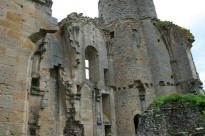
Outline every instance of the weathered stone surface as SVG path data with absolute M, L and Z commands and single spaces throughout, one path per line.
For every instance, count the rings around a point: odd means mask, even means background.
M 155 18 L 157 17 L 154 5 L 153 0 L 122 0 L 118 1 L 114 0 L 99 0 L 99 16 L 103 21 L 106 24 L 108 24 L 114 21 L 117 21 L 125 19 L 134 19 L 138 20 L 146 18 Z
M 72 13 L 58 23 L 57 19 L 53 18 L 51 10 L 52 0 L 0 0 L 0 134 L 15 134 L 21 136 L 60 136 L 64 135 L 95 136 L 133 136 L 135 133 L 134 118 L 150 105 L 154 97 L 168 95 L 175 92 L 184 93 L 204 93 L 190 52 L 191 45 L 194 40 L 188 31 L 173 24 L 168 26 L 156 19 L 157 15 L 152 0 L 99 0 L 99 18 L 92 19 L 88 17 L 84 17 L 83 14 Z M 186 135 L 186 132 L 179 132 L 178 135 L 182 134 Z
M 0 95 L 0 109 L 7 110 L 12 110 L 11 107 L 12 109 L 13 100 L 12 96 L 6 95 Z
M 147 111 L 141 116 L 138 126 L 137 131 L 137 136 L 168 136 L 172 135 L 177 136 L 204 136 L 205 132 L 205 120 L 204 116 L 201 111 L 198 107 L 192 107 L 185 103 L 171 102 L 159 107 L 154 106 L 149 107 Z

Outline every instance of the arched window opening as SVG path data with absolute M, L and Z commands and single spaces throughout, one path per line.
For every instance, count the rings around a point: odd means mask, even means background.
M 99 60 L 97 51 L 94 47 L 90 46 L 88 46 L 85 51 L 85 75 L 86 79 L 87 79 L 96 84 L 97 84 L 97 83 L 99 79 Z
M 138 127 L 140 115 L 138 114 L 134 116 L 134 120 L 135 132 L 137 134 Z

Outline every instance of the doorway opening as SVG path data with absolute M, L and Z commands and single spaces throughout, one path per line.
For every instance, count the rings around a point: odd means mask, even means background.
M 138 114 L 134 116 L 134 120 L 135 132 L 137 134 L 138 127 L 139 123 L 140 115 Z
M 111 136 L 112 134 L 111 129 L 111 125 L 105 125 L 105 136 Z

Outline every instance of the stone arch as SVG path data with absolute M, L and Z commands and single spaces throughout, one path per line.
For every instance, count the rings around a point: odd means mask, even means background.
M 86 78 L 90 80 L 92 83 L 97 84 L 99 80 L 99 58 L 98 51 L 92 46 L 87 46 L 85 50 L 85 72 Z M 89 72 L 86 72 L 87 71 Z

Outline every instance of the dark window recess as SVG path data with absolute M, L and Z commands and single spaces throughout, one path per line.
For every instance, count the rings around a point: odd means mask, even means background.
M 110 37 L 112 40 L 115 36 L 115 34 L 113 30 L 111 33 L 110 31 Z
M 80 92 L 81 88 L 81 86 L 79 85 L 77 85 L 77 92 Z
M 108 86 L 109 84 L 109 70 L 108 69 L 104 69 L 104 78 L 105 86 Z
M 191 86 L 192 84 L 194 87 L 195 83 L 196 82 L 191 82 Z
M 135 86 L 132 84 L 131 84 L 127 87 L 132 88 Z
M 39 87 L 40 83 L 40 79 L 38 78 L 32 78 L 32 85 L 30 86 Z
M 145 86 L 149 88 L 149 84 L 147 83 L 145 83 Z
M 165 82 L 164 81 L 160 81 L 159 84 L 161 86 L 165 86 Z
M 133 32 L 137 32 L 137 29 L 132 29 Z
M 145 94 L 140 94 L 140 101 L 145 101 Z

